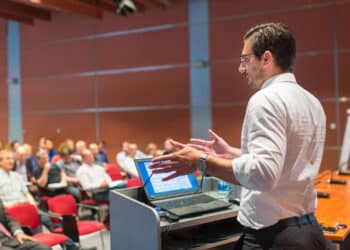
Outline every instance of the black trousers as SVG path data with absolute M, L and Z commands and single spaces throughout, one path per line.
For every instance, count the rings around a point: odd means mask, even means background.
M 327 241 L 324 236 L 322 230 L 314 216 L 307 215 L 307 216 L 289 218 L 281 220 L 274 225 L 257 230 L 246 228 L 235 249 L 248 250 L 326 250 L 330 249 L 330 242 Z
M 0 248 L 2 250 L 44 250 L 50 250 L 51 248 L 40 243 L 32 241 L 26 240 L 21 244 L 14 238 L 10 239 L 9 239 L 2 242 Z

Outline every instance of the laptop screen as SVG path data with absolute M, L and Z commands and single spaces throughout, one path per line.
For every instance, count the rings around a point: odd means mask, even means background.
M 152 163 L 150 158 L 146 159 L 136 159 L 135 162 L 136 167 L 139 173 L 139 176 L 144 186 L 144 189 L 149 199 L 155 199 L 160 198 L 171 197 L 189 193 L 193 193 L 198 191 L 199 187 L 198 183 L 194 174 L 189 174 L 182 176 L 177 177 L 173 179 L 166 181 L 162 181 L 163 178 L 173 173 L 168 173 L 152 174 L 152 170 L 148 168 Z

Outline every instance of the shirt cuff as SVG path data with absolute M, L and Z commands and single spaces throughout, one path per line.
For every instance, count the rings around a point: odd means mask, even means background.
M 249 158 L 249 155 L 247 154 L 243 155 L 241 155 L 241 156 L 232 160 L 232 164 L 233 172 L 237 181 L 243 186 L 249 186 L 249 179 L 248 175 L 245 170 L 245 166 Z
M 14 231 L 13 235 L 15 236 L 19 233 L 25 233 L 20 229 L 18 229 Z

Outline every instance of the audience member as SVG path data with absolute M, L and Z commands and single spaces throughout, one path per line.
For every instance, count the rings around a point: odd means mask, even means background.
M 50 250 L 51 248 L 40 243 L 35 241 L 31 236 L 24 234 L 19 224 L 13 219 L 8 215 L 5 209 L 1 200 L 0 201 L 0 223 L 3 227 L 0 230 L 0 245 L 2 250 L 9 250 L 13 249 L 22 250 Z
M 122 167 L 124 165 L 124 161 L 127 156 L 128 146 L 128 141 L 123 141 L 121 145 L 121 151 L 117 153 L 116 157 L 116 161 L 119 167 Z
M 97 160 L 104 163 L 109 163 L 107 154 L 105 149 L 104 149 L 106 144 L 104 140 L 99 140 L 97 143 L 99 150 L 97 155 L 96 156 Z
M 16 172 L 21 176 L 24 182 L 28 182 L 30 179 L 32 175 L 32 169 L 28 166 L 26 165 L 27 161 L 27 152 L 24 146 L 18 146 L 15 153 L 15 159 L 13 169 Z
M 138 177 L 138 173 L 136 167 L 133 160 L 137 158 L 137 151 L 138 147 L 136 143 L 129 143 L 128 145 L 128 149 L 127 156 L 124 161 L 124 165 L 120 167 L 131 177 Z
M 112 181 L 110 177 L 106 172 L 104 168 L 94 163 L 94 159 L 93 155 L 90 150 L 86 149 L 82 152 L 83 162 L 82 166 L 78 169 L 77 173 L 77 177 L 79 180 L 81 185 L 85 191 L 91 191 L 94 189 L 106 189 L 101 192 L 92 192 L 92 198 L 99 201 L 109 201 L 108 193 L 109 193 L 108 189 L 109 185 Z
M 95 143 L 90 143 L 89 145 L 89 149 L 93 155 L 94 159 L 94 163 L 100 165 L 100 166 L 104 166 L 104 162 L 98 160 L 97 157 L 99 150 L 99 148 L 97 144 Z
M 145 156 L 148 157 L 152 157 L 156 156 L 158 148 L 156 144 L 154 143 L 151 143 L 147 144 L 145 151 Z
M 70 156 L 74 157 L 72 158 L 80 162 L 81 164 L 82 160 L 82 155 L 83 149 L 84 151 L 87 147 L 86 146 L 86 142 L 82 140 L 78 140 L 75 145 L 75 151 L 73 155 Z
M 45 195 L 49 196 L 53 196 L 67 193 L 71 194 L 75 197 L 76 201 L 80 201 L 80 193 L 78 189 L 74 187 L 67 184 L 67 177 L 64 171 L 61 170 L 60 167 L 55 164 L 48 163 L 48 157 L 47 153 L 43 151 L 39 151 L 37 154 L 38 161 L 40 166 L 34 170 L 33 175 L 34 177 L 32 181 L 37 184 L 42 190 Z M 56 184 L 55 187 L 50 187 L 49 184 Z
M 26 183 L 21 175 L 16 172 L 12 171 L 14 164 L 14 160 L 12 151 L 6 150 L 2 150 L 0 153 L 0 197 L 5 207 L 10 207 L 16 205 L 20 203 L 29 203 L 35 206 L 37 206 L 33 197 L 28 190 Z M 39 210 L 40 217 L 42 222 L 48 229 L 52 230 L 52 224 L 50 219 L 48 215 Z
M 57 151 L 54 148 L 54 144 L 52 139 L 50 138 L 46 138 L 45 143 L 45 147 L 47 151 L 50 163 L 52 161 L 53 157 L 57 155 Z

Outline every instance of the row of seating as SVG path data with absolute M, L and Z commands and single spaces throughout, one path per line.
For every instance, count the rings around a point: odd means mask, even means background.
M 98 215 L 102 206 L 107 204 L 106 203 L 93 200 L 88 195 L 83 195 L 83 198 L 78 205 L 73 196 L 69 194 L 63 194 L 53 197 L 41 196 L 39 200 L 46 205 L 40 207 L 45 207 L 53 223 L 61 226 L 54 229 L 53 232 L 42 232 L 36 233 L 33 237 L 39 242 L 51 247 L 66 242 L 69 238 L 79 245 L 81 236 L 85 236 L 94 233 L 99 233 L 101 238 L 101 244 L 104 249 L 104 244 L 102 232 L 107 226 L 100 221 L 100 216 L 98 221 L 92 220 L 79 220 L 78 215 L 79 207 L 81 207 L 96 210 Z M 37 229 L 42 227 L 37 207 L 28 203 L 24 203 L 8 208 L 7 211 L 21 226 L 28 233 L 37 231 Z M 120 171 L 119 167 L 115 164 L 109 164 L 105 167 L 107 172 L 113 181 L 124 180 L 126 187 L 134 187 L 142 185 L 139 178 L 129 178 Z
M 68 240 L 68 237 L 76 243 L 80 244 L 80 236 L 84 236 L 90 234 L 98 232 L 100 233 L 102 245 L 104 249 L 104 244 L 102 234 L 102 230 L 105 229 L 104 224 L 97 221 L 80 221 L 77 217 L 77 207 L 73 195 L 61 195 L 54 197 L 47 200 L 49 209 L 48 214 L 53 218 L 53 222 L 58 223 L 63 226 L 55 228 L 54 232 L 39 232 L 32 237 L 41 243 L 51 247 L 60 244 L 62 244 Z M 31 232 L 36 231 L 41 225 L 40 219 L 37 208 L 33 205 L 28 203 L 21 204 L 11 207 L 6 210 L 8 214 L 12 217 L 20 224 L 23 229 L 29 229 L 24 231 Z

